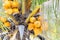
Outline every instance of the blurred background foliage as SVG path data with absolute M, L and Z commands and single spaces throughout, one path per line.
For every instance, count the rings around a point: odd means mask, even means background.
M 60 40 L 59 36 L 60 37 L 59 33 L 60 35 L 60 0 L 32 0 L 32 4 L 31 9 L 35 9 L 33 8 L 37 5 L 42 5 L 42 13 L 44 17 L 48 22 L 49 28 L 48 26 L 48 31 L 44 32 L 43 33 L 43 34 L 46 38 L 46 40 Z M 0 0 L 0 16 L 4 16 L 3 15 L 5 16 L 5 13 L 3 13 L 2 6 L 2 0 Z M 19 1 L 20 1 L 21 0 L 19 0 Z M 0 21 L 0 23 L 1 23 L 1 22 Z
M 2 5 L 2 0 L 0 0 L 0 9 Z

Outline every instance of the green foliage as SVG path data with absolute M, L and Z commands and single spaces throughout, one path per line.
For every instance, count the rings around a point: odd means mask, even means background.
M 2 6 L 2 0 L 0 0 L 0 9 Z
M 36 5 L 40 5 L 45 2 L 49 0 L 32 0 L 31 10 L 32 9 L 34 9 Z

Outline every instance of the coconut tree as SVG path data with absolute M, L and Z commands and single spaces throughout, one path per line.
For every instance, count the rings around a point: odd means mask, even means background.
M 49 29 L 46 33 L 44 32 L 43 31 L 43 36 L 47 37 L 46 38 L 46 39 L 53 40 L 57 40 L 57 38 L 59 39 L 58 40 L 60 39 L 57 37 L 60 36 L 57 34 L 59 33 L 60 32 L 56 30 L 59 30 L 59 25 L 60 23 L 59 24 L 60 18 L 58 17 L 60 17 L 59 13 L 59 9 L 60 3 L 59 4 L 60 1 L 58 0 L 18 0 L 21 4 L 21 9 L 22 15 L 27 15 L 25 14 L 29 15 L 30 11 L 29 13 L 30 9 L 32 12 L 34 10 L 36 5 L 42 5 L 42 12 L 44 17 L 48 22 L 49 26 L 48 30 Z M 4 26 L 4 25 L 0 20 L 0 27 L 3 33 L 4 32 L 6 31 L 6 33 L 8 29 L 9 31 L 9 28 Z M 8 17 L 3 11 L 3 9 L 0 5 L 1 9 L 0 16 L 4 17 L 8 19 Z M 2 4 L 1 3 L 3 2 L 0 1 L 1 6 Z M 9 18 L 11 18 L 10 15 Z M 57 32 L 58 32 L 58 33 L 55 33 Z M 55 36 L 57 35 L 58 35 L 58 36 Z M 52 24 L 53 24 L 53 25 L 52 26 Z M 57 27 L 57 28 L 56 29 L 56 27 Z M 25 29 L 25 28 L 24 27 L 24 29 Z M 24 38 L 25 38 L 25 37 L 24 36 Z M 52 37 L 52 38 L 51 39 L 51 37 Z

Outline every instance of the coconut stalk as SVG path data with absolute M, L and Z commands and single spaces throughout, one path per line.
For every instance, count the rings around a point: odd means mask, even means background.
M 25 14 L 25 0 L 22 0 L 22 14 Z
M 36 6 L 36 7 L 32 12 L 32 14 L 31 12 L 25 22 L 28 23 L 28 22 L 31 16 L 32 17 L 33 16 L 39 11 L 40 7 L 41 6 Z
M 27 16 L 29 15 L 29 11 L 30 11 L 31 4 L 32 0 L 22 0 L 22 15 Z M 26 36 L 27 34 L 26 34 L 27 29 L 26 28 L 24 28 L 23 33 L 22 35 L 20 34 L 21 37 L 21 40 L 26 40 Z M 19 32 L 22 33 L 22 32 Z M 25 14 L 25 15 L 24 14 Z M 21 31 L 22 31 L 22 30 Z
M 29 11 L 31 6 L 32 0 L 22 0 L 22 14 L 24 14 Z

